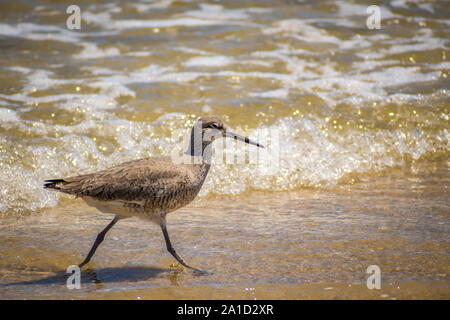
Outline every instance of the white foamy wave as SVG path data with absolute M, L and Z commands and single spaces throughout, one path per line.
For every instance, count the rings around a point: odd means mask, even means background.
M 290 19 L 277 22 L 272 28 L 268 28 L 263 30 L 263 34 L 270 34 L 281 33 L 287 35 L 292 36 L 300 40 L 303 40 L 308 42 L 312 41 L 317 42 L 324 42 L 339 43 L 339 39 L 333 36 L 329 35 L 327 31 L 315 27 L 302 20 L 298 19 Z
M 19 120 L 20 118 L 17 114 L 17 112 L 13 110 L 5 108 L 0 108 L 0 119 L 1 121 L 5 121 L 14 122 Z
M 389 68 L 385 68 L 381 71 L 376 71 L 361 75 L 357 77 L 366 81 L 375 82 L 382 86 L 390 86 L 409 83 L 422 82 L 435 80 L 440 76 L 439 72 L 435 72 L 423 73 L 420 67 L 391 67 Z
M 222 22 L 215 20 L 208 20 L 193 18 L 176 18 L 178 19 L 164 20 L 117 20 L 113 22 L 111 26 L 104 26 L 116 30 L 136 29 L 157 28 L 182 27 L 190 27 L 207 26 L 220 25 Z M 243 25 L 249 25 L 246 23 L 236 21 L 238 22 L 227 22 L 228 24 Z
M 411 3 L 414 3 L 415 6 L 425 11 L 427 11 L 431 13 L 435 13 L 434 12 L 433 4 L 426 1 L 420 0 L 394 0 L 389 4 L 392 6 L 398 8 L 406 9 L 410 9 L 411 7 Z
M 326 121 L 318 118 L 304 118 L 299 117 L 281 119 L 271 126 L 259 128 L 252 132 L 251 138 L 258 139 L 271 132 L 276 131 L 279 137 L 277 148 L 279 148 L 279 163 L 273 161 L 231 166 L 225 163 L 214 164 L 201 195 L 216 194 L 235 194 L 240 193 L 250 188 L 258 190 L 290 190 L 302 187 L 333 187 L 348 176 L 356 177 L 366 173 L 379 171 L 398 166 L 403 166 L 408 159 L 419 159 L 426 154 L 430 154 L 441 148 L 448 148 L 448 130 L 442 130 L 437 134 L 431 137 L 420 130 L 381 130 L 363 133 L 355 131 L 349 131 L 343 136 L 337 133 L 332 133 L 322 130 L 326 125 Z M 242 152 L 244 146 L 237 146 L 234 152 Z
M 227 9 L 220 5 L 198 4 L 199 9 L 195 10 L 187 11 L 181 14 L 175 14 L 169 19 L 147 19 L 143 20 L 133 19 L 114 19 L 111 14 L 111 10 L 107 9 L 103 12 L 97 13 L 90 9 L 83 11 L 82 18 L 90 24 L 101 26 L 103 29 L 110 30 L 147 29 L 178 27 L 195 27 L 219 25 L 225 24 L 230 25 L 235 25 L 250 26 L 254 24 L 246 21 L 250 14 L 268 13 L 271 9 L 260 9 L 256 8 L 240 9 Z M 164 9 L 169 7 L 173 3 L 170 1 L 162 1 L 158 3 L 148 4 L 141 3 L 132 5 L 139 11 L 144 12 L 156 9 Z
M 116 56 L 120 54 L 120 51 L 116 48 L 113 47 L 104 49 L 100 49 L 96 44 L 92 43 L 82 42 L 81 44 L 82 46 L 83 44 L 84 48 L 80 53 L 74 55 L 75 58 L 82 59 L 95 59 L 107 57 Z
M 144 12 L 156 9 L 164 9 L 170 7 L 174 1 L 175 0 L 163 0 L 159 1 L 155 1 L 151 3 L 135 3 L 131 5 L 138 10 L 140 12 Z
M 14 128 L 26 134 L 33 134 L 35 142 L 17 144 L 7 136 L 0 136 L 2 148 L 8 152 L 0 152 L 0 206 L 5 211 L 20 211 L 33 210 L 48 206 L 55 206 L 60 194 L 45 191 L 42 187 L 43 180 L 99 170 L 127 160 L 171 153 L 171 139 L 155 135 L 154 128 L 161 120 L 153 124 L 134 122 L 116 119 L 105 121 L 86 120 L 74 126 L 52 125 L 41 123 L 36 123 L 30 126 L 30 121 L 20 121 L 15 123 Z M 177 122 L 186 117 L 175 115 Z M 173 121 L 166 115 L 167 122 Z M 40 145 L 45 142 L 46 146 Z M 12 121 L 17 120 L 10 117 Z
M 214 56 L 210 57 L 196 57 L 192 58 L 185 62 L 186 67 L 196 67 L 201 66 L 212 67 L 223 66 L 228 65 L 234 63 L 234 60 L 231 58 L 223 56 Z
M 404 165 L 407 158 L 418 159 L 441 148 L 448 148 L 448 129 L 431 136 L 419 130 L 379 130 L 371 132 L 349 131 L 343 134 L 323 130 L 328 125 L 325 120 L 315 117 L 290 117 L 280 119 L 273 124 L 246 131 L 241 128 L 232 128 L 237 132 L 248 135 L 253 139 L 266 143 L 267 148 L 260 151 L 268 153 L 264 161 L 236 164 L 213 160 L 213 167 L 200 195 L 219 194 L 237 194 L 249 189 L 268 190 L 290 190 L 306 186 L 313 187 L 329 187 L 337 184 L 348 175 L 356 176 L 369 172 L 379 171 L 392 167 Z M 2 145 L 10 152 L 1 154 L 0 181 L 2 198 L 0 204 L 5 210 L 26 209 L 35 209 L 55 204 L 61 195 L 42 190 L 43 179 L 62 177 L 99 170 L 120 162 L 149 156 L 170 155 L 176 150 L 183 151 L 187 145 L 188 134 L 195 118 L 176 113 L 164 115 L 151 124 L 117 119 L 99 121 L 87 120 L 73 126 L 38 124 L 32 126 L 34 141 L 46 141 L 44 146 L 34 143 L 17 145 L 6 137 L 2 137 Z M 232 142 L 232 149 L 223 150 L 223 143 L 215 143 L 214 155 L 232 153 L 226 156 L 232 160 L 234 154 L 241 158 L 251 146 Z M 16 121 L 16 130 L 30 133 L 27 121 L 20 121 L 14 116 L 10 116 L 10 121 Z M 266 140 L 275 133 L 278 140 Z M 167 132 L 160 130 L 167 127 Z
M 251 93 L 249 95 L 253 97 L 270 98 L 279 98 L 283 99 L 287 97 L 289 93 L 289 90 L 282 88 L 280 88 L 280 89 L 268 91 Z
M 188 16 L 203 19 L 218 20 L 223 21 L 244 20 L 248 20 L 251 14 L 267 14 L 272 11 L 272 9 L 266 8 L 256 8 L 234 9 L 228 9 L 221 5 L 199 4 L 199 9 L 195 10 L 187 11 L 177 16 Z

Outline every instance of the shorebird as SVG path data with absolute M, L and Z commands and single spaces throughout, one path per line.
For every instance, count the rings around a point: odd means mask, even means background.
M 174 249 L 170 240 L 166 225 L 166 218 L 167 214 L 187 205 L 194 200 L 202 187 L 211 165 L 212 143 L 217 138 L 226 137 L 264 148 L 264 146 L 245 137 L 234 133 L 228 129 L 218 117 L 210 115 L 199 118 L 195 123 L 191 131 L 191 136 L 188 149 L 183 156 L 174 161 L 174 157 L 153 157 L 129 161 L 98 172 L 59 179 L 45 180 L 44 188 L 61 192 L 81 197 L 87 204 L 96 208 L 103 213 L 115 214 L 113 219 L 97 236 L 87 256 L 79 266 L 81 268 L 89 262 L 108 231 L 121 219 L 136 217 L 148 220 L 160 226 L 163 234 L 168 252 L 182 265 L 193 270 Z

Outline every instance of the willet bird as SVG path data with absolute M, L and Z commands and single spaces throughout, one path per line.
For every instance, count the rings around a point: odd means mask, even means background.
M 192 269 L 175 250 L 171 244 L 166 225 L 166 215 L 190 203 L 198 194 L 204 182 L 210 168 L 212 151 L 211 144 L 216 138 L 227 137 L 260 147 L 264 148 L 262 145 L 243 136 L 231 132 L 217 116 L 205 116 L 198 119 L 192 128 L 189 146 L 183 157 L 179 158 L 175 162 L 173 157 L 155 157 L 129 161 L 98 172 L 60 179 L 45 180 L 44 188 L 58 191 L 80 197 L 89 205 L 95 207 L 101 212 L 115 214 L 114 218 L 97 236 L 93 245 L 84 261 L 78 266 L 81 267 L 88 263 L 107 233 L 119 220 L 135 216 L 156 223 L 161 227 L 168 251 L 181 265 Z

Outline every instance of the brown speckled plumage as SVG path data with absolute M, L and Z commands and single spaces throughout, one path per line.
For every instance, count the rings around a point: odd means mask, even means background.
M 143 213 L 160 212 L 168 213 L 186 205 L 194 199 L 200 190 L 209 170 L 209 164 L 175 164 L 170 157 L 162 157 L 158 158 L 148 158 L 130 161 L 115 166 L 98 172 L 61 179 L 48 180 L 44 187 L 87 199 L 91 198 L 105 202 L 104 206 L 108 206 L 107 202 L 118 201 L 126 208 L 134 208 L 138 216 Z M 123 216 L 129 216 L 126 212 Z
M 87 257 L 79 267 L 89 262 L 97 247 L 103 240 L 105 234 L 115 223 L 121 219 L 135 216 L 149 220 L 160 225 L 165 238 L 168 251 L 184 266 L 189 267 L 173 248 L 170 242 L 166 227 L 166 215 L 190 203 L 198 194 L 204 182 L 210 168 L 211 152 L 210 144 L 218 137 L 228 137 L 261 147 L 259 144 L 229 131 L 217 116 L 206 116 L 199 119 L 192 129 L 190 142 L 186 155 L 189 160 L 201 158 L 200 162 L 190 161 L 179 163 L 174 163 L 171 157 L 160 157 L 140 159 L 126 162 L 98 172 L 60 179 L 45 180 L 44 188 L 58 191 L 80 197 L 90 205 L 105 213 L 112 213 L 116 215 L 112 222 L 99 234 Z

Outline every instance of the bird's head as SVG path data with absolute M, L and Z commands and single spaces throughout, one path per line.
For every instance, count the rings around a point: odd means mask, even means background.
M 259 143 L 251 140 L 247 137 L 237 134 L 233 132 L 224 124 L 220 118 L 214 115 L 208 115 L 199 118 L 194 125 L 191 132 L 190 154 L 200 155 L 198 152 L 194 152 L 194 148 L 197 148 L 197 150 L 203 152 L 208 145 L 209 145 L 215 140 L 222 137 L 230 138 L 263 148 L 265 147 Z

